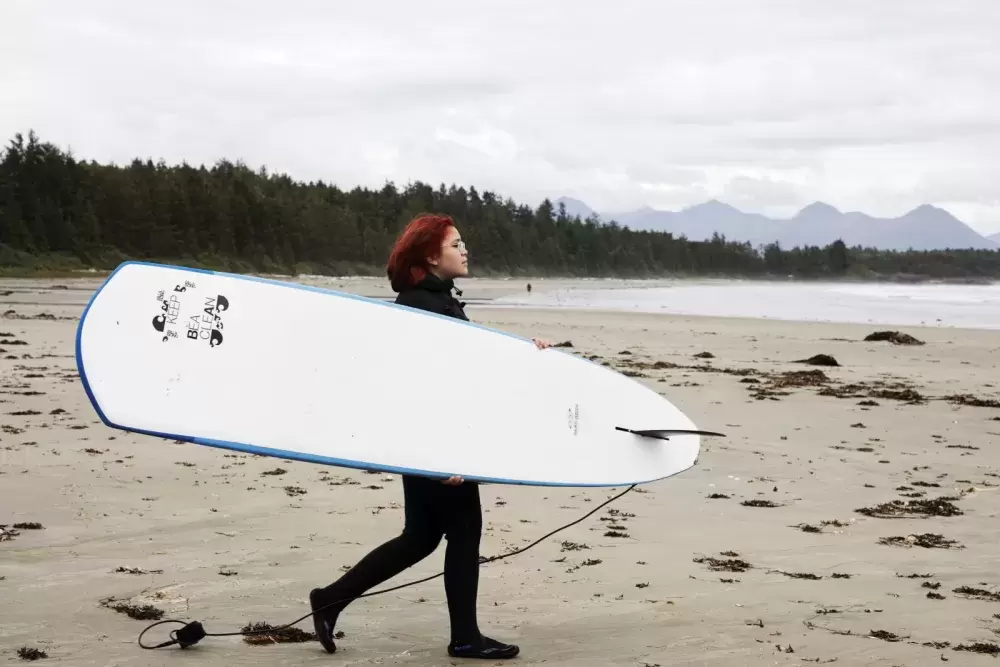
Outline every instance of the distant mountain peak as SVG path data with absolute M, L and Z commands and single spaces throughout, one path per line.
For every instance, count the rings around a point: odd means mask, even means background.
M 924 204 L 915 208 L 903 215 L 900 219 L 909 220 L 913 220 L 927 224 L 963 224 L 949 212 L 945 210 L 929 204 Z
M 941 209 L 930 204 L 921 204 L 908 212 L 904 215 L 936 213 L 948 213 L 942 209 Z
M 691 211 L 696 210 L 709 212 L 714 211 L 739 212 L 736 208 L 717 199 L 713 198 L 705 202 L 689 207 L 684 210 Z
M 804 207 L 796 214 L 795 218 L 812 217 L 817 217 L 838 216 L 843 214 L 837 208 L 824 202 L 816 201 Z

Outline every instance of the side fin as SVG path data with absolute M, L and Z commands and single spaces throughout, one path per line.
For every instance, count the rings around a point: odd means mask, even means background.
M 725 437 L 725 435 L 717 432 L 701 430 L 677 429 L 634 430 L 621 427 L 615 427 L 617 430 L 634 434 L 640 436 L 665 440 L 669 440 L 670 436 L 677 435 L 696 435 Z

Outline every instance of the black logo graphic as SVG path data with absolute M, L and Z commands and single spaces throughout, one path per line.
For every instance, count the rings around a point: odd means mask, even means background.
M 163 335 L 162 342 L 166 342 L 170 339 L 177 337 L 176 327 L 179 316 L 181 305 L 179 294 L 186 292 L 188 288 L 194 288 L 195 284 L 186 280 L 183 285 L 175 285 L 173 292 L 168 298 L 163 290 L 158 291 L 156 298 L 160 303 L 160 308 L 162 312 L 154 317 L 151 322 L 154 329 Z
M 201 313 L 190 316 L 188 323 L 187 338 L 193 340 L 209 340 L 209 347 L 217 347 L 223 343 L 223 331 L 224 326 L 221 314 L 229 309 L 230 304 L 227 298 L 221 294 L 214 297 L 205 297 L 204 305 Z
M 176 325 L 180 309 L 180 300 L 176 293 L 185 291 L 186 287 L 178 285 L 176 286 L 173 294 L 167 299 L 163 291 L 158 292 L 157 299 L 161 303 L 160 308 L 162 312 L 152 319 L 152 326 L 157 332 L 165 334 L 161 340 L 164 342 L 178 335 L 174 329 Z
M 162 341 L 166 342 L 172 338 L 178 338 L 179 321 L 182 309 L 189 313 L 199 297 L 204 299 L 201 310 L 190 315 L 186 314 L 187 322 L 185 337 L 190 340 L 205 341 L 213 348 L 221 345 L 223 341 L 223 316 L 230 308 L 230 302 L 226 296 L 219 294 L 208 297 L 200 297 L 190 294 L 189 290 L 194 290 L 196 286 L 191 280 L 175 286 L 169 296 L 162 290 L 158 291 L 156 298 L 160 305 L 160 312 L 151 319 L 154 330 L 162 335 Z

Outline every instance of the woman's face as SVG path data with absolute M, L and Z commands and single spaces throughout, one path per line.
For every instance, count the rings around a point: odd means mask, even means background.
M 456 227 L 450 227 L 442 246 L 439 257 L 429 261 L 433 271 L 438 277 L 446 280 L 468 275 L 468 267 L 467 250 Z

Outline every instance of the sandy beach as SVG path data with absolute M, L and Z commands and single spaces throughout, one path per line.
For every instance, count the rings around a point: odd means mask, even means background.
M 674 478 L 638 488 L 598 513 L 522 554 L 481 567 L 480 626 L 486 634 L 522 646 L 516 664 L 559 666 L 794 665 L 993 665 L 1000 650 L 1000 520 L 1000 340 L 994 331 L 907 327 L 923 346 L 864 341 L 873 326 L 485 307 L 479 301 L 523 289 L 525 281 L 480 281 L 463 284 L 472 320 L 501 329 L 573 344 L 572 350 L 627 372 L 674 401 L 703 428 L 723 431 L 727 438 L 705 440 L 698 466 Z M 470 662 L 447 658 L 448 622 L 442 579 L 354 602 L 340 619 L 339 652 L 328 656 L 315 641 L 250 644 L 239 637 L 208 637 L 191 649 L 142 650 L 135 639 L 152 620 L 131 619 L 127 611 L 149 605 L 167 618 L 202 621 L 209 632 L 233 632 L 258 622 L 279 626 L 309 613 L 307 594 L 402 528 L 402 486 L 396 477 L 253 456 L 128 434 L 103 427 L 88 402 L 76 372 L 73 343 L 78 318 L 98 280 L 0 280 L 0 526 L 0 657 L 14 663 L 22 646 L 48 654 L 37 665 L 438 665 Z M 488 556 L 526 545 L 625 489 L 550 489 L 490 485 L 481 488 L 486 525 L 481 554 Z M 430 558 L 388 583 L 388 587 L 441 572 L 444 545 Z M 347 279 L 325 285 L 372 296 L 389 296 L 383 280 Z M 180 626 L 160 626 L 143 638 L 152 645 Z M 836 358 L 838 367 L 801 363 L 819 353 Z M 538 291 L 557 283 L 531 281 Z M 311 634 L 307 618 L 296 627 Z

